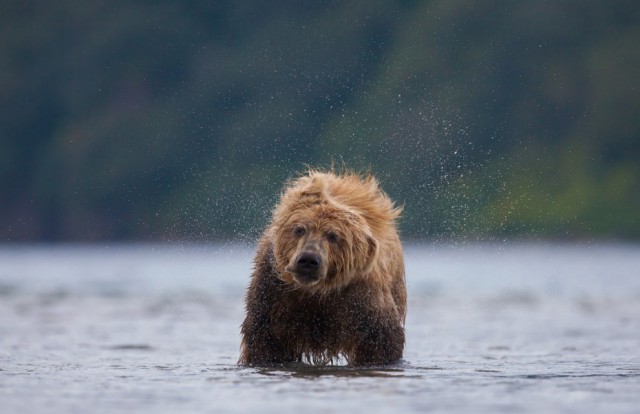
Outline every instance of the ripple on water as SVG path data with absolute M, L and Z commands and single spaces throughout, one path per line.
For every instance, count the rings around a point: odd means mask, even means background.
M 122 256 L 97 253 L 90 258 L 72 249 L 42 256 L 36 251 L 15 260 L 5 253 L 1 266 L 12 260 L 10 276 L 0 282 L 0 395 L 3 412 L 46 412 L 55 414 L 78 411 L 79 406 L 97 413 L 139 412 L 169 413 L 180 412 L 366 412 L 370 414 L 390 412 L 636 412 L 640 402 L 640 288 L 636 273 L 640 265 L 640 249 L 591 248 L 565 256 L 557 245 L 552 249 L 479 250 L 419 248 L 407 249 L 408 304 L 406 362 L 397 366 L 364 368 L 297 365 L 257 368 L 237 366 L 239 329 L 243 316 L 243 294 L 250 270 L 252 253 L 230 257 L 207 253 L 178 256 L 166 253 L 137 255 L 126 249 Z M 99 268 L 98 284 L 92 275 Z

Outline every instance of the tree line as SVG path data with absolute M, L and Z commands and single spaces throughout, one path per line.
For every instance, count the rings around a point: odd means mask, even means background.
M 640 99 L 636 76 L 640 71 L 640 3 L 633 1 L 423 1 L 205 2 L 135 1 L 79 2 L 64 0 L 48 3 L 9 1 L 0 6 L 0 138 L 0 235 L 4 241 L 176 240 L 254 240 L 269 216 L 284 181 L 310 166 L 340 164 L 361 171 L 373 171 L 387 192 L 405 208 L 400 230 L 407 239 L 535 237 L 556 238 L 640 238 Z

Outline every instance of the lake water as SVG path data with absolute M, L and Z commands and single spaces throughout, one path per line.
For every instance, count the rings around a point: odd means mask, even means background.
M 504 412 L 637 413 L 640 406 L 640 245 L 494 244 L 406 246 L 408 297 L 406 362 L 398 367 L 359 369 L 338 366 L 317 368 L 303 366 L 274 369 L 237 367 L 240 324 L 243 318 L 243 297 L 251 269 L 252 248 L 237 246 L 125 245 L 0 247 L 0 409 L 1 413 L 124 413 L 302 412 L 307 413 Z

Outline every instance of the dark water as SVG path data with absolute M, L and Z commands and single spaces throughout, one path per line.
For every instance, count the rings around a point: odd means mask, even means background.
M 339 366 L 317 368 L 305 366 L 267 369 L 236 367 L 244 291 L 250 271 L 252 251 L 246 248 L 118 245 L 114 246 L 0 247 L 0 409 L 1 413 L 242 412 L 369 412 L 516 412 L 637 413 L 640 406 L 640 245 L 503 245 L 409 246 L 406 250 L 409 307 L 405 364 L 396 367 L 357 369 Z

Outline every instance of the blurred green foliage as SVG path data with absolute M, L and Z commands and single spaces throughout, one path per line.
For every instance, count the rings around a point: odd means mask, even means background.
M 640 230 L 640 2 L 595 0 L 523 1 L 274 1 L 270 2 L 146 1 L 29 2 L 12 0 L 0 4 L 0 235 L 3 240 L 157 240 L 254 239 L 267 222 L 284 180 L 303 170 L 305 164 L 326 166 L 334 162 L 359 170 L 372 170 L 392 197 L 406 207 L 401 230 L 408 239 L 525 237 L 566 238 L 584 237 L 639 238 Z

